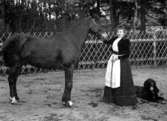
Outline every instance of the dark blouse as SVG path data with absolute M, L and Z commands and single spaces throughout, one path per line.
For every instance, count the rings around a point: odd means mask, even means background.
M 122 38 L 118 43 L 118 52 L 116 52 L 112 50 L 112 52 L 119 55 L 123 55 L 124 56 L 119 56 L 119 59 L 128 58 L 130 54 L 130 40 L 126 38 Z M 102 41 L 106 44 L 114 45 L 113 44 L 113 43 L 116 39 L 118 37 L 113 37 L 115 38 L 111 38 L 111 39 L 107 41 L 108 40 Z

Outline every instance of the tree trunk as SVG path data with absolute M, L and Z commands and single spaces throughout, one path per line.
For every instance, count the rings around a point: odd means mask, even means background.
M 146 25 L 146 16 L 145 18 L 146 14 L 145 4 L 146 6 L 145 2 L 147 1 L 143 0 L 140 0 L 141 7 L 140 8 L 140 16 L 141 24 L 140 29 L 141 31 L 145 31 Z
M 0 5 L 0 33 L 4 31 L 5 29 L 5 9 L 4 0 L 2 0 L 1 4 Z
M 119 22 L 119 21 L 116 11 L 116 2 L 118 1 L 114 0 L 110 0 L 109 2 L 110 6 L 110 15 L 111 25 L 113 29 L 115 29 Z
M 145 14 L 146 16 L 145 2 L 144 0 L 135 0 L 135 10 L 134 14 L 133 27 L 134 30 L 139 29 L 142 31 L 145 31 L 145 27 L 146 29 L 145 25 L 146 21 Z
M 140 7 L 138 3 L 138 0 L 135 0 L 135 9 L 134 14 L 133 25 L 133 29 L 134 31 L 139 27 L 141 22 L 140 23 L 139 13 L 139 9 Z

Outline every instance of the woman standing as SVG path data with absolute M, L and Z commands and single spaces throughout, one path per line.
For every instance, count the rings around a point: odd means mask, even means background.
M 105 44 L 111 44 L 112 46 L 112 54 L 109 60 L 108 60 L 105 78 L 105 83 L 104 94 L 103 98 L 105 102 L 110 103 L 114 103 L 121 106 L 135 105 L 137 102 L 133 80 L 130 66 L 128 58 L 130 53 L 130 40 L 126 38 L 125 39 L 126 31 L 124 27 L 118 27 L 117 30 L 116 35 L 117 33 L 117 37 L 111 39 L 107 41 L 104 41 Z

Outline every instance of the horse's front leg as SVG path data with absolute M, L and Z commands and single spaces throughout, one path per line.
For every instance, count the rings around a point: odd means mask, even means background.
M 68 107 L 71 107 L 73 103 L 72 104 L 71 97 L 71 92 L 73 84 L 73 73 L 74 67 L 75 66 L 71 65 L 67 68 L 65 68 L 65 86 L 64 93 L 62 99 L 63 104 Z
M 17 94 L 17 91 L 16 84 L 18 76 L 21 70 L 21 66 L 17 65 L 16 66 L 10 67 L 8 71 L 8 78 L 10 93 L 10 100 L 11 104 L 14 104 L 18 102 L 19 98 Z

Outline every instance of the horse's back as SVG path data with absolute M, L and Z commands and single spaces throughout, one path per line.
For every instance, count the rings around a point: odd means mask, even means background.
M 81 49 L 81 45 L 85 39 L 88 31 L 88 27 L 84 24 L 88 22 L 84 22 L 83 21 L 81 26 L 80 24 L 81 22 L 77 22 L 77 24 L 72 25 L 72 27 L 68 29 L 61 32 L 57 32 L 49 38 L 45 38 L 33 37 L 29 35 L 22 34 L 18 34 L 10 38 L 4 45 L 4 54 L 7 65 L 12 65 L 15 63 L 20 61 L 20 62 L 24 61 L 24 63 L 29 63 L 43 65 L 50 63 L 50 65 L 55 65 L 53 64 L 58 62 L 57 61 L 61 62 L 63 64 L 72 63 L 77 60 L 78 60 L 80 53 Z

